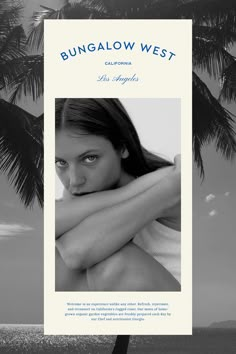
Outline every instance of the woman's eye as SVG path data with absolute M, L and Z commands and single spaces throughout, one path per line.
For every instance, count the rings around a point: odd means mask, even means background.
M 65 162 L 67 161 L 60 160 L 56 161 L 56 166 L 60 168 L 66 167 L 67 163 Z
M 92 156 L 88 156 L 84 158 L 84 162 L 88 163 L 89 164 L 95 162 L 97 160 L 98 156 L 94 155 L 90 155 Z

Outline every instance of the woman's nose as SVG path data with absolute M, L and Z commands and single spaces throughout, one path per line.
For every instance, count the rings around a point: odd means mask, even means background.
M 81 168 L 77 167 L 71 167 L 70 172 L 70 188 L 76 188 L 81 186 L 85 183 L 86 179 L 84 174 Z

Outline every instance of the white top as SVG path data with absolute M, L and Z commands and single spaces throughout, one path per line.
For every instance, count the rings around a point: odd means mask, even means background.
M 181 232 L 177 231 L 166 226 L 160 223 L 155 220 L 149 224 L 136 234 L 133 240 L 134 243 L 144 250 L 153 257 L 169 271 L 180 283 L 181 273 Z

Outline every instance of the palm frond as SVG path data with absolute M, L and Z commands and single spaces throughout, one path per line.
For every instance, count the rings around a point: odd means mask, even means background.
M 30 28 L 28 36 L 28 44 L 30 48 L 40 50 L 38 49 L 42 49 L 43 43 L 44 24 L 44 20 L 49 19 L 83 19 L 96 18 L 96 16 L 106 11 L 104 6 L 102 6 L 102 2 L 100 3 L 94 0 L 84 0 L 83 3 L 77 2 L 69 3 L 61 8 L 56 10 L 45 6 L 41 6 L 42 10 L 38 11 L 33 14 L 32 22 Z
M 150 0 L 147 5 L 144 9 L 145 13 L 145 18 L 166 19 L 175 19 L 179 17 L 177 10 L 178 6 L 183 3 L 182 2 L 181 0 Z
M 114 9 L 116 6 L 114 1 L 94 0 L 73 0 L 75 1 L 70 1 L 70 6 L 65 7 L 65 16 L 71 16 L 67 18 L 81 18 L 75 16 L 83 16 L 83 18 L 89 18 L 85 16 L 91 16 L 92 14 L 93 18 L 96 18 L 105 17 L 114 11 Z M 73 17 L 73 13 L 74 11 L 74 15 Z
M 208 74 L 216 79 L 220 78 L 222 73 L 228 66 L 234 62 L 234 57 L 226 50 L 222 47 L 218 45 L 219 44 L 214 41 L 203 38 L 194 36 L 193 39 L 193 66 L 195 69 L 199 69 L 203 71 L 207 71 Z
M 0 90 L 5 90 L 7 93 L 8 86 L 15 78 L 17 76 L 22 72 L 22 69 L 20 65 L 22 59 L 21 58 L 17 58 L 10 61 L 5 62 L 7 63 L 1 63 L 0 61 Z
M 227 67 L 222 74 L 222 87 L 219 98 L 220 102 L 224 100 L 229 103 L 233 100 L 236 101 L 236 59 L 232 64 Z
M 201 177 L 204 177 L 204 172 L 203 163 L 201 155 L 201 149 L 203 145 L 215 141 L 216 151 L 220 151 L 226 159 L 232 159 L 236 152 L 236 148 L 235 133 L 233 127 L 233 123 L 232 114 L 220 105 L 220 104 L 212 95 L 208 88 L 198 76 L 193 72 L 193 144 L 194 158 L 197 165 L 200 170 Z
M 232 47 L 236 42 L 236 32 L 231 30 L 231 29 L 228 25 L 222 24 L 222 25 L 215 27 L 217 26 L 196 25 L 193 26 L 193 38 L 201 38 L 205 40 L 205 41 L 214 42 L 220 47 L 222 47 L 226 50 L 230 50 Z
M 212 26 L 218 26 L 222 24 L 228 24 L 233 32 L 236 30 L 236 11 L 235 0 L 181 0 L 183 1 L 178 1 L 178 5 L 175 10 L 176 16 L 177 18 L 192 19 L 194 24 L 200 24 Z
M 20 20 L 23 7 L 21 1 L 14 1 L 14 3 L 10 5 L 8 0 L 1 0 L 0 9 L 0 33 L 7 31 L 11 31 L 13 27 L 19 25 Z
M 8 89 L 13 90 L 13 92 L 10 98 L 10 102 L 14 103 L 22 97 L 22 95 L 28 95 L 32 96 L 33 100 L 37 99 L 42 95 L 44 90 L 43 69 L 43 55 L 29 55 L 17 60 L 21 63 L 20 64 L 21 70 L 16 76 L 12 77 L 12 81 L 8 84 Z
M 1 125 L 0 126 L 0 170 L 7 175 L 10 182 L 14 187 L 19 195 L 21 200 L 26 207 L 32 206 L 34 200 L 36 197 L 41 207 L 43 204 L 43 168 L 42 164 L 43 154 L 43 148 L 41 143 L 42 137 L 40 125 L 36 118 L 20 108 L 9 103 L 3 100 L 0 100 Z M 39 135 L 37 137 L 35 133 Z
M 25 54 L 25 35 L 22 26 L 15 27 L 3 41 L 0 41 L 0 89 L 6 89 L 9 84 L 15 76 L 19 74 L 21 70 L 21 59 Z
M 105 6 L 103 5 L 103 1 L 97 0 L 99 1 L 93 0 L 84 0 L 80 3 L 71 3 L 64 6 L 63 13 L 63 18 L 70 19 L 79 19 L 106 18 L 106 14 L 107 10 Z
M 54 10 L 54 9 L 44 6 L 39 6 L 43 9 L 42 10 L 34 12 L 32 17 L 32 21 L 28 35 L 28 40 L 27 44 L 28 44 L 30 48 L 40 50 L 38 49 L 42 49 L 43 44 L 44 22 L 45 19 L 58 19 L 62 18 L 63 8 L 58 10 Z
M 1 40 L 0 45 L 0 62 L 6 62 L 15 58 L 19 58 L 17 57 L 22 56 L 25 54 L 25 43 L 26 39 L 23 27 L 21 25 L 14 27 L 5 39 L 6 40 Z

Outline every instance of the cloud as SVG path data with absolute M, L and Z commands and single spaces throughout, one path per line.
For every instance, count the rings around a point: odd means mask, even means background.
M 224 194 L 225 196 L 229 196 L 230 194 L 230 192 L 225 192 Z
M 205 202 L 209 202 L 214 199 L 215 199 L 215 195 L 214 194 L 210 194 L 205 197 Z
M 219 213 L 214 209 L 210 211 L 209 214 L 210 218 L 211 217 L 215 216 Z
M 27 225 L 21 224 L 9 224 L 2 222 L 0 222 L 0 236 L 6 237 L 11 236 L 16 236 L 24 234 L 26 232 L 33 230 L 33 228 Z

